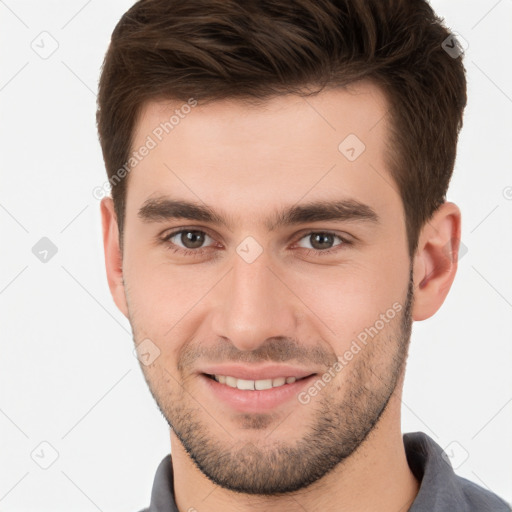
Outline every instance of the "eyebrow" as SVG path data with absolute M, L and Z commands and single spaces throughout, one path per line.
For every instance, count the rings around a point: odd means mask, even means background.
M 299 205 L 295 205 L 277 212 L 265 220 L 265 226 L 270 232 L 280 227 L 320 221 L 364 221 L 375 224 L 380 222 L 379 215 L 368 205 L 353 199 L 342 199 L 334 201 L 317 201 Z M 177 219 L 184 219 L 221 225 L 232 231 L 234 218 L 223 216 L 207 205 L 181 200 L 177 200 L 164 196 L 146 200 L 138 212 L 138 217 L 145 223 L 167 221 Z

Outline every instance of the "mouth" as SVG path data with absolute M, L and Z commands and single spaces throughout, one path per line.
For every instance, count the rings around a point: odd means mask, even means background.
M 227 386 L 241 390 L 248 391 L 264 390 L 289 385 L 309 378 L 317 374 L 315 373 L 300 378 L 292 377 L 280 377 L 272 379 L 261 379 L 257 380 L 241 379 L 224 375 L 218 375 L 203 373 L 204 376 L 221 384 L 227 385 Z
M 279 377 L 275 379 L 250 380 L 238 379 L 233 377 L 201 373 L 201 379 L 206 386 L 206 392 L 212 394 L 215 401 L 222 403 L 239 412 L 254 413 L 260 413 L 275 409 L 288 403 L 296 402 L 295 406 L 303 403 L 298 400 L 300 394 L 306 387 L 311 385 L 318 374 L 314 373 L 301 378 L 289 377 Z

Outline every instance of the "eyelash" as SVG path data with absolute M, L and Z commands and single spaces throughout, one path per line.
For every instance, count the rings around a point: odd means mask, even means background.
M 185 249 L 177 246 L 168 240 L 179 234 L 186 232 L 194 231 L 205 234 L 211 238 L 213 238 L 209 234 L 202 230 L 194 229 L 180 229 L 167 234 L 162 238 L 162 242 L 168 245 L 168 248 L 174 253 L 179 253 L 183 256 L 191 256 L 198 257 L 204 255 L 204 253 L 208 251 L 208 248 L 190 249 Z M 337 245 L 330 249 L 323 250 L 307 249 L 302 248 L 307 256 L 326 256 L 331 255 L 339 250 L 343 250 L 343 246 L 352 244 L 351 241 L 333 232 L 327 231 L 312 230 L 302 235 L 298 240 L 299 241 L 313 234 L 320 234 L 332 236 L 339 239 L 342 243 Z

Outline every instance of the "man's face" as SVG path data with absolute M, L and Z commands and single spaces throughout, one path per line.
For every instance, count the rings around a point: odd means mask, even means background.
M 373 429 L 394 390 L 404 365 L 410 335 L 412 287 L 402 202 L 384 162 L 389 127 L 386 100 L 378 88 L 367 83 L 347 90 L 330 90 L 313 97 L 280 96 L 259 107 L 225 101 L 182 109 L 179 103 L 148 103 L 136 127 L 132 151 L 145 145 L 151 148 L 129 174 L 124 240 L 123 271 L 127 309 L 136 344 L 144 342 L 151 364 L 140 364 L 155 400 L 179 440 L 204 474 L 219 485 L 245 493 L 272 494 L 297 490 L 317 480 L 350 455 Z M 233 404 L 237 397 L 277 392 L 228 389 L 204 375 L 214 365 L 237 365 L 253 369 L 286 364 L 313 376 L 289 385 L 294 391 L 274 405 L 258 406 L 254 397 L 245 406 Z M 166 215 L 177 208 L 165 208 L 164 199 L 195 204 L 216 214 L 213 218 L 188 216 L 188 209 L 180 209 L 183 219 Z M 343 201 L 359 210 L 344 209 L 345 217 L 309 213 L 301 207 Z M 168 134 L 161 127 L 179 109 L 179 121 Z M 279 215 L 294 207 L 294 215 Z M 228 390 L 232 401 L 224 399 Z

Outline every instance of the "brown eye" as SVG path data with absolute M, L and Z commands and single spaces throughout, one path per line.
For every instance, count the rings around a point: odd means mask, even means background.
M 313 248 L 316 249 L 322 250 L 326 249 L 330 249 L 334 241 L 334 236 L 330 234 L 322 233 L 316 233 L 309 236 L 310 241 Z
M 327 232 L 310 232 L 300 239 L 303 240 L 307 240 L 311 246 L 309 247 L 300 246 L 309 249 L 313 249 L 317 251 L 326 251 L 330 250 L 339 245 L 342 245 L 347 242 L 341 237 L 333 233 Z M 335 244 L 336 239 L 340 239 L 342 243 Z
M 168 242 L 180 248 L 192 250 L 201 248 L 205 242 L 207 238 L 212 238 L 202 231 L 198 230 L 188 230 L 182 230 L 173 232 L 168 235 L 164 239 L 164 241 Z
M 180 241 L 186 248 L 191 249 L 199 248 L 204 243 L 205 237 L 205 233 L 198 231 L 182 231 L 180 235 Z

